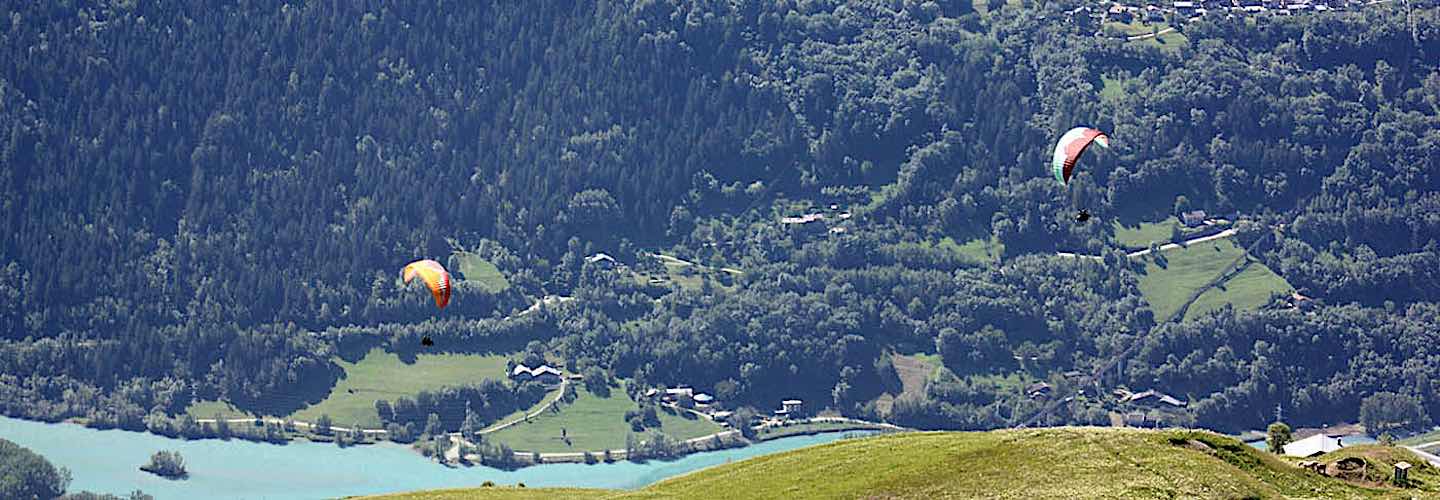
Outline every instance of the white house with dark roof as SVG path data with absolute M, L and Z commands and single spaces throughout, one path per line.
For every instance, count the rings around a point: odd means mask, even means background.
M 534 368 L 530 368 L 522 364 L 518 364 L 512 370 L 510 375 L 511 379 L 520 382 L 535 380 L 547 385 L 559 384 L 563 376 L 563 372 L 556 368 L 544 365 Z

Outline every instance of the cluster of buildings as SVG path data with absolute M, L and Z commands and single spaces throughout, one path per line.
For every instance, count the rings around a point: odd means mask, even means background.
M 719 401 L 711 395 L 703 392 L 698 392 L 687 386 L 669 388 L 652 388 L 643 393 L 645 397 L 663 404 L 682 406 L 686 400 L 693 404 L 693 409 L 706 415 L 712 420 L 723 427 L 729 427 L 727 419 L 733 415 L 732 411 L 722 410 Z M 779 422 L 800 415 L 804 401 L 797 399 L 782 400 L 780 408 L 773 410 L 771 415 L 756 415 L 756 420 Z
M 710 415 L 713 419 L 718 411 L 718 402 L 712 395 L 701 392 L 696 392 L 693 388 L 686 386 L 660 389 L 654 388 L 648 389 L 645 393 L 646 398 L 657 400 L 662 403 L 674 405 L 680 405 L 687 400 L 691 403 L 696 411 Z
M 1240 14 L 1244 15 L 1259 14 L 1289 15 L 1308 12 L 1322 12 L 1334 10 L 1342 10 L 1362 5 L 1366 2 L 1354 0 L 1202 0 L 1136 1 L 1129 2 L 1114 1 L 1106 12 L 1108 20 L 1125 22 L 1135 18 L 1150 21 L 1162 21 L 1165 13 L 1172 13 L 1188 18 L 1216 14 Z
M 1117 389 L 1113 393 L 1126 410 L 1119 415 L 1123 425 L 1137 427 L 1159 426 L 1175 415 L 1169 410 L 1176 410 L 1186 407 L 1189 403 L 1160 391 L 1152 389 L 1133 393 L 1124 389 Z
M 806 214 L 784 217 L 780 220 L 781 226 L 807 229 L 812 228 L 828 227 L 828 232 L 832 234 L 840 234 L 848 232 L 848 227 L 840 224 L 851 219 L 853 214 L 848 211 L 844 211 L 836 204 L 830 204 L 828 213 L 817 209 Z

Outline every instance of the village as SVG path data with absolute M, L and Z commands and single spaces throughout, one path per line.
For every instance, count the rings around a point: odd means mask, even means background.
M 1255 15 L 1259 14 L 1290 15 L 1356 8 L 1375 2 L 1355 0 L 1173 0 L 1168 2 L 1150 1 L 1139 2 L 1131 1 L 1107 1 L 1102 4 L 1109 4 L 1108 8 L 1104 10 L 1107 20 L 1122 22 L 1137 20 L 1156 22 L 1165 21 L 1165 14 L 1173 14 L 1186 19 L 1196 17 L 1221 14 L 1232 15 Z
M 734 426 L 730 419 L 735 412 L 726 410 L 723 404 L 710 394 L 703 392 L 697 392 L 694 388 L 683 384 L 675 387 L 653 388 L 645 389 L 644 398 L 650 402 L 679 411 L 689 412 L 714 422 L 721 427 L 729 429 Z M 511 371 L 510 377 L 513 382 L 520 383 L 534 381 L 542 384 L 551 389 L 557 388 L 567 381 L 579 381 L 582 377 L 577 374 L 565 375 L 560 369 L 547 365 L 528 367 L 523 364 L 517 364 Z M 779 406 L 767 414 L 756 413 L 748 424 L 759 428 L 779 426 L 805 417 L 803 401 L 798 399 L 786 399 L 779 402 Z

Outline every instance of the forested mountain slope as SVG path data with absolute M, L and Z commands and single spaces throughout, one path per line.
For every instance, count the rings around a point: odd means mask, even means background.
M 1278 404 L 1303 421 L 1355 418 L 1366 395 L 1394 391 L 1431 415 L 1440 413 L 1440 390 L 1429 379 L 1440 359 L 1440 70 L 1440 9 L 1419 1 L 1410 21 L 1398 5 L 1286 18 L 1209 18 L 1182 25 L 1189 44 L 1172 51 L 1093 36 L 1098 26 L 1069 0 L 973 11 L 969 1 L 643 2 L 370 3 L 201 5 L 119 1 L 17 3 L 0 6 L 0 168 L 0 355 L 0 409 L 32 418 L 88 417 L 98 424 L 142 428 L 147 415 L 174 414 L 197 398 L 256 404 L 337 378 L 333 355 L 350 356 L 377 342 L 409 352 L 426 333 L 444 349 L 476 352 L 533 340 L 577 370 L 593 366 L 647 384 L 691 383 L 734 403 L 767 407 L 783 396 L 922 428 L 985 428 L 1017 424 L 1040 408 L 1019 388 L 1046 379 L 1063 395 L 1081 389 L 1064 371 L 1090 372 L 1143 338 L 1134 358 L 1102 385 L 1163 389 L 1192 402 L 1177 422 L 1233 429 L 1264 424 Z M 1239 242 L 1290 283 L 1324 303 L 1313 309 L 1224 310 L 1189 322 L 1160 325 L 1136 285 L 1139 267 L 1113 245 L 1111 225 L 1070 223 L 1071 198 L 1045 170 L 1054 136 L 1079 123 L 1111 132 L 1113 148 L 1087 158 L 1073 198 L 1103 219 L 1152 220 L 1187 207 L 1238 218 Z M 512 286 L 499 292 L 459 283 L 453 305 L 438 319 L 420 294 L 405 293 L 394 275 L 410 259 L 447 257 L 456 249 L 472 250 L 498 267 Z M 875 396 L 899 391 L 891 352 L 938 352 L 947 366 L 920 396 L 877 409 Z M 697 288 L 648 285 L 627 271 L 658 266 L 642 248 L 743 271 L 704 276 Z M 853 215 L 846 232 L 812 234 L 777 224 L 780 216 L 834 203 Z M 1111 407 L 1090 393 L 1048 416 L 1047 423 L 1102 423 Z M 946 237 L 1003 244 L 1000 261 L 976 261 L 935 244 Z M 516 319 L 501 319 L 552 293 L 581 299 Z M 611 270 L 584 257 L 607 251 L 631 267 Z M 1055 250 L 1098 253 L 1098 261 L 1055 258 Z

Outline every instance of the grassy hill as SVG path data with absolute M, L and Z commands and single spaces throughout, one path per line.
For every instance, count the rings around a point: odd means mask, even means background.
M 664 481 L 636 491 L 522 489 L 502 487 L 399 494 L 383 497 L 406 499 L 484 498 L 711 498 L 721 492 L 728 498 L 1309 498 L 1408 498 L 1440 495 L 1440 472 L 1425 465 L 1410 472 L 1417 485 L 1404 489 L 1377 483 L 1364 487 L 1297 468 L 1292 460 L 1263 453 L 1235 440 L 1202 431 L 1158 431 L 1104 428 L 1056 428 L 965 433 L 906 433 L 845 441 L 718 466 Z M 1401 459 L 1423 464 L 1403 449 L 1374 446 L 1342 450 L 1367 459 L 1375 476 L 1387 474 L 1392 463 Z
M 1158 320 L 1165 320 L 1175 314 L 1193 294 L 1212 280 L 1218 278 L 1245 255 L 1244 250 L 1236 245 L 1232 239 L 1222 239 L 1163 251 L 1164 262 L 1148 256 L 1139 283 L 1140 290 L 1153 309 Z M 1187 317 L 1193 317 L 1229 302 L 1238 310 L 1256 309 L 1268 300 L 1271 292 L 1284 292 L 1292 289 L 1288 282 L 1258 262 L 1251 262 L 1243 271 L 1201 295 L 1187 312 Z

